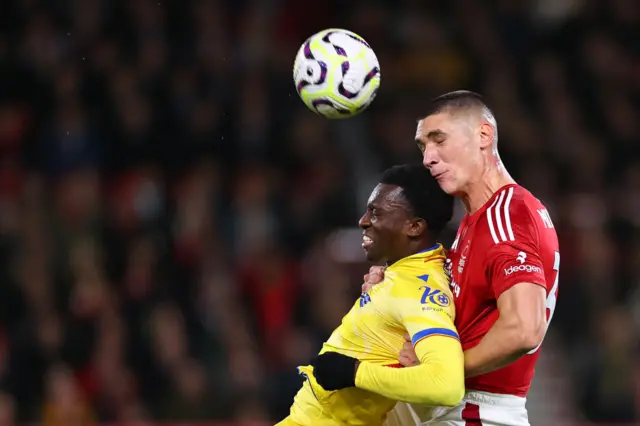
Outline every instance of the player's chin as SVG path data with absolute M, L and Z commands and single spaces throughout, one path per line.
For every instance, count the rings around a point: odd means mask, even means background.
M 365 255 L 367 260 L 374 263 L 378 262 L 380 260 L 380 256 L 378 252 L 377 254 L 375 248 L 368 246 L 369 247 L 364 247 Z
M 448 177 L 443 177 L 439 179 L 437 179 L 437 180 L 440 187 L 444 192 L 450 195 L 455 195 L 458 191 L 458 190 L 457 186 L 453 180 L 446 178 Z

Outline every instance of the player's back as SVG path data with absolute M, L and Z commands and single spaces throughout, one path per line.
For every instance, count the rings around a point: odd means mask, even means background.
M 444 249 L 439 245 L 428 251 L 421 252 L 398 261 L 387 269 L 384 281 L 360 297 L 324 345 L 321 353 L 329 351 L 338 352 L 361 360 L 392 367 L 399 367 L 398 354 L 404 342 L 403 334 L 407 331 L 413 335 L 418 330 L 438 330 L 447 329 L 455 332 L 453 321 L 455 314 L 447 279 L 444 273 Z M 362 389 L 352 388 L 328 392 L 316 383 L 311 365 L 298 368 L 307 379 L 292 404 L 290 420 L 302 425 L 381 425 L 387 413 L 397 402 Z M 436 317 L 420 315 L 425 309 L 440 313 Z
M 497 299 L 502 293 L 518 283 L 526 282 L 544 286 L 547 292 L 547 315 L 549 322 L 554 311 L 558 285 L 559 251 L 557 235 L 547 210 L 532 194 L 519 185 L 507 185 L 499 190 L 480 210 L 463 218 L 455 241 L 450 250 L 446 268 L 451 277 L 451 286 L 457 310 L 456 324 L 464 350 L 476 346 L 498 318 Z M 534 374 L 534 369 L 539 353 L 537 349 L 504 368 L 484 375 L 467 379 L 466 384 L 467 389 L 522 396 L 526 395 Z

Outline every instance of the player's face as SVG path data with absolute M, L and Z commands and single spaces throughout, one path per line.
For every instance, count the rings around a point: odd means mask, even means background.
M 358 222 L 363 231 L 363 240 L 362 245 L 369 261 L 379 264 L 397 260 L 398 253 L 404 253 L 408 238 L 406 231 L 409 225 L 410 215 L 400 187 L 393 185 L 379 184 L 374 189 L 368 201 L 367 210 Z
M 465 115 L 454 115 L 444 112 L 428 116 L 418 123 L 416 134 L 416 142 L 423 155 L 423 163 L 431 172 L 445 192 L 451 195 L 460 195 L 464 192 L 480 163 L 480 149 L 476 134 L 475 123 Z

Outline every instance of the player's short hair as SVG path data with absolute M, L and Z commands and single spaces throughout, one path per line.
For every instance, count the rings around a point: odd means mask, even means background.
M 414 165 L 405 164 L 394 166 L 384 171 L 379 183 L 398 186 L 402 189 L 402 193 L 410 208 L 412 214 L 425 220 L 431 236 L 437 238 L 453 216 L 453 208 L 454 198 L 443 191 L 436 180 L 423 165 Z
M 424 116 L 425 117 L 443 112 L 453 112 L 475 110 L 481 111 L 483 118 L 493 126 L 494 130 L 494 146 L 497 145 L 498 137 L 498 133 L 497 122 L 493 113 L 484 101 L 481 95 L 475 92 L 464 90 L 459 90 L 446 93 L 437 97 L 431 101 Z

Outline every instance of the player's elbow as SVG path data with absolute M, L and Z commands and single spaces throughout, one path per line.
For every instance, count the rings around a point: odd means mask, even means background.
M 450 407 L 457 406 L 463 398 L 465 393 L 465 388 L 463 368 L 460 368 L 458 372 L 450 369 L 444 374 L 440 375 L 439 380 L 436 381 L 437 385 L 432 389 L 425 388 L 425 394 L 421 396 L 420 400 L 415 402 L 419 404 L 431 406 L 446 406 Z
M 541 343 L 545 335 L 547 323 L 545 303 L 546 292 L 544 288 L 536 284 L 523 282 L 516 285 L 506 291 L 498 298 L 499 320 L 502 326 L 505 341 L 511 342 L 509 345 L 514 355 L 518 353 L 523 355 L 538 347 Z
M 516 341 L 518 342 L 518 350 L 524 353 L 527 353 L 540 346 L 544 338 L 546 330 L 546 324 L 543 322 L 539 323 L 535 322 L 530 323 L 522 322 L 516 331 L 518 338 Z
M 440 397 L 436 405 L 441 406 L 445 406 L 452 407 L 456 406 L 461 402 L 465 394 L 464 381 L 461 385 L 457 383 L 453 384 L 447 389 L 443 389 Z
M 445 406 L 452 407 L 456 406 L 460 403 L 464 396 L 465 391 L 464 386 L 444 386 L 437 389 L 429 390 L 419 395 L 408 396 L 402 400 L 414 404 L 429 406 Z
M 543 340 L 546 330 L 546 323 L 542 318 L 538 318 L 533 315 L 524 315 L 518 311 L 511 314 L 501 314 L 499 320 L 501 333 L 506 341 L 511 342 L 510 346 L 514 354 L 517 353 L 524 354 L 538 347 Z

